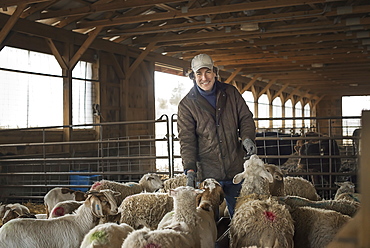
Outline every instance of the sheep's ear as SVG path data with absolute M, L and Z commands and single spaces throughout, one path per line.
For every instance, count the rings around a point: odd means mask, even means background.
M 243 179 L 243 173 L 238 173 L 240 174 L 236 174 L 233 179 L 233 183 L 235 184 L 239 184 Z
M 205 191 L 202 189 L 195 189 L 195 193 L 197 194 L 201 194 Z

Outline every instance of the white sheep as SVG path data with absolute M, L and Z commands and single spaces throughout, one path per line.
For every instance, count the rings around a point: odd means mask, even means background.
M 49 218 L 54 218 L 64 216 L 64 215 L 73 213 L 74 211 L 82 205 L 83 205 L 84 201 L 67 200 L 67 201 L 58 202 L 51 211 L 50 214 Z
M 159 223 L 165 214 L 173 210 L 173 198 L 168 195 L 168 193 L 142 193 L 129 196 L 124 199 L 119 207 L 119 211 L 121 214 L 120 223 L 125 223 L 131 226 L 135 229 L 139 229 L 145 227 L 149 228 L 153 230 L 157 229 Z
M 334 200 L 343 200 L 341 199 L 353 201 L 360 202 L 360 194 L 356 193 L 355 192 L 355 184 L 351 182 L 347 181 L 345 182 L 335 182 L 336 185 L 339 186 L 338 191 L 337 189 L 336 193 L 334 197 Z
M 236 175 L 233 180 L 235 184 L 239 183 L 243 180 L 240 196 L 237 201 L 235 213 L 230 224 L 230 247 L 235 248 L 246 247 L 255 245 L 259 247 L 293 247 L 293 241 L 294 229 L 293 220 L 287 208 L 278 202 L 275 198 L 271 197 L 269 190 L 269 183 L 273 183 L 273 177 L 266 169 L 262 160 L 256 155 L 252 155 L 244 164 L 244 171 Z
M 128 235 L 130 233 L 134 230 L 132 227 L 124 223 L 119 224 L 113 223 L 103 223 L 105 224 L 100 224 L 96 226 L 87 233 L 84 238 L 81 244 L 80 248 L 121 248 L 123 242 Z
M 284 177 L 284 187 L 285 195 L 298 196 L 306 198 L 310 200 L 317 201 L 321 200 L 321 197 L 318 195 L 316 190 L 313 184 L 309 181 L 301 177 L 297 177 L 288 176 Z
M 196 194 L 201 190 L 186 186 L 181 186 L 169 192 L 170 196 L 174 198 L 174 211 L 166 214 L 158 226 L 158 230 L 152 230 L 145 228 L 132 232 L 123 243 L 122 248 L 133 248 L 152 247 L 171 248 L 175 247 L 190 248 L 196 247 L 209 248 L 214 247 L 217 233 L 216 225 L 213 217 L 214 215 L 211 207 L 208 211 L 196 206 Z
M 178 174 L 173 177 L 174 178 L 169 178 L 165 180 L 164 179 L 163 185 L 163 189 L 161 189 L 161 192 L 166 193 L 171 189 L 174 189 L 181 186 L 186 186 L 187 182 L 187 176 L 184 174 Z
M 312 201 L 302 197 L 296 196 L 286 196 L 284 197 L 280 197 L 278 198 L 279 202 L 284 203 L 288 205 L 293 208 L 306 206 L 316 208 L 331 210 L 339 212 L 339 213 L 347 215 L 352 217 L 356 214 L 360 207 L 360 203 L 355 201 L 349 200 L 330 200 Z
M 338 212 L 330 210 L 313 208 L 309 207 L 297 207 L 292 210 L 291 213 L 295 223 L 294 247 L 305 248 L 323 248 L 327 246 L 334 238 L 336 234 L 344 224 L 345 224 L 352 218 Z
M 46 208 L 46 213 L 48 218 L 51 212 L 51 211 L 57 203 L 62 201 L 69 200 L 83 201 L 85 200 L 87 196 L 84 192 L 80 191 L 73 190 L 68 188 L 60 187 L 56 187 L 48 191 L 48 192 L 44 197 L 44 204 Z
M 118 207 L 121 203 L 127 196 L 140 193 L 141 192 L 153 192 L 163 187 L 163 182 L 160 176 L 156 174 L 152 173 L 148 173 L 143 175 L 139 182 L 133 182 L 121 183 L 109 180 L 103 180 L 96 182 L 91 186 L 90 190 L 110 189 L 117 192 L 122 193 L 116 197 Z
M 74 215 L 66 215 L 58 218 L 48 219 L 15 219 L 8 222 L 0 229 L 0 248 L 7 248 L 12 247 L 23 248 L 34 247 L 63 248 L 67 247 L 74 248 L 78 248 L 84 237 L 98 222 L 99 219 L 105 215 L 115 214 L 119 211 L 113 196 L 118 193 L 110 190 L 103 190 L 101 191 L 91 191 L 84 204 L 78 209 Z

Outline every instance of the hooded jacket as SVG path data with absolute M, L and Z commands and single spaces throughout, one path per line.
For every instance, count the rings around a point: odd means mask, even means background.
M 180 152 L 184 169 L 185 171 L 192 169 L 198 172 L 198 179 L 213 178 L 217 180 L 231 180 L 238 173 L 243 172 L 243 166 L 245 153 L 241 141 L 248 138 L 254 141 L 256 129 L 252 114 L 241 95 L 234 86 L 216 81 L 215 80 L 216 94 L 216 109 L 201 95 L 195 85 L 183 99 L 179 102 L 177 125 L 180 144 Z

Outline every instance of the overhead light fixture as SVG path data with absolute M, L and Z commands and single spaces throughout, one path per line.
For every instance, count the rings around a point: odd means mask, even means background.
M 324 64 L 322 63 L 315 63 L 311 64 L 311 67 L 316 68 L 320 68 L 324 67 Z
M 240 27 L 240 30 L 245 31 L 255 31 L 259 30 L 259 26 L 258 23 L 242 23 Z

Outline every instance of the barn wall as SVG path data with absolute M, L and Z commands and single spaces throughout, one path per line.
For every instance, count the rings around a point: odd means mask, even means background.
M 317 104 L 316 111 L 316 117 L 335 117 L 342 116 L 342 105 L 341 96 L 328 96 L 324 98 Z M 331 119 L 329 123 L 328 120 L 317 121 L 317 124 L 322 132 L 327 135 L 329 134 L 329 130 L 331 130 L 331 135 L 342 135 L 342 120 L 340 119 Z M 331 127 L 329 126 L 333 127 L 335 128 L 329 128 Z

